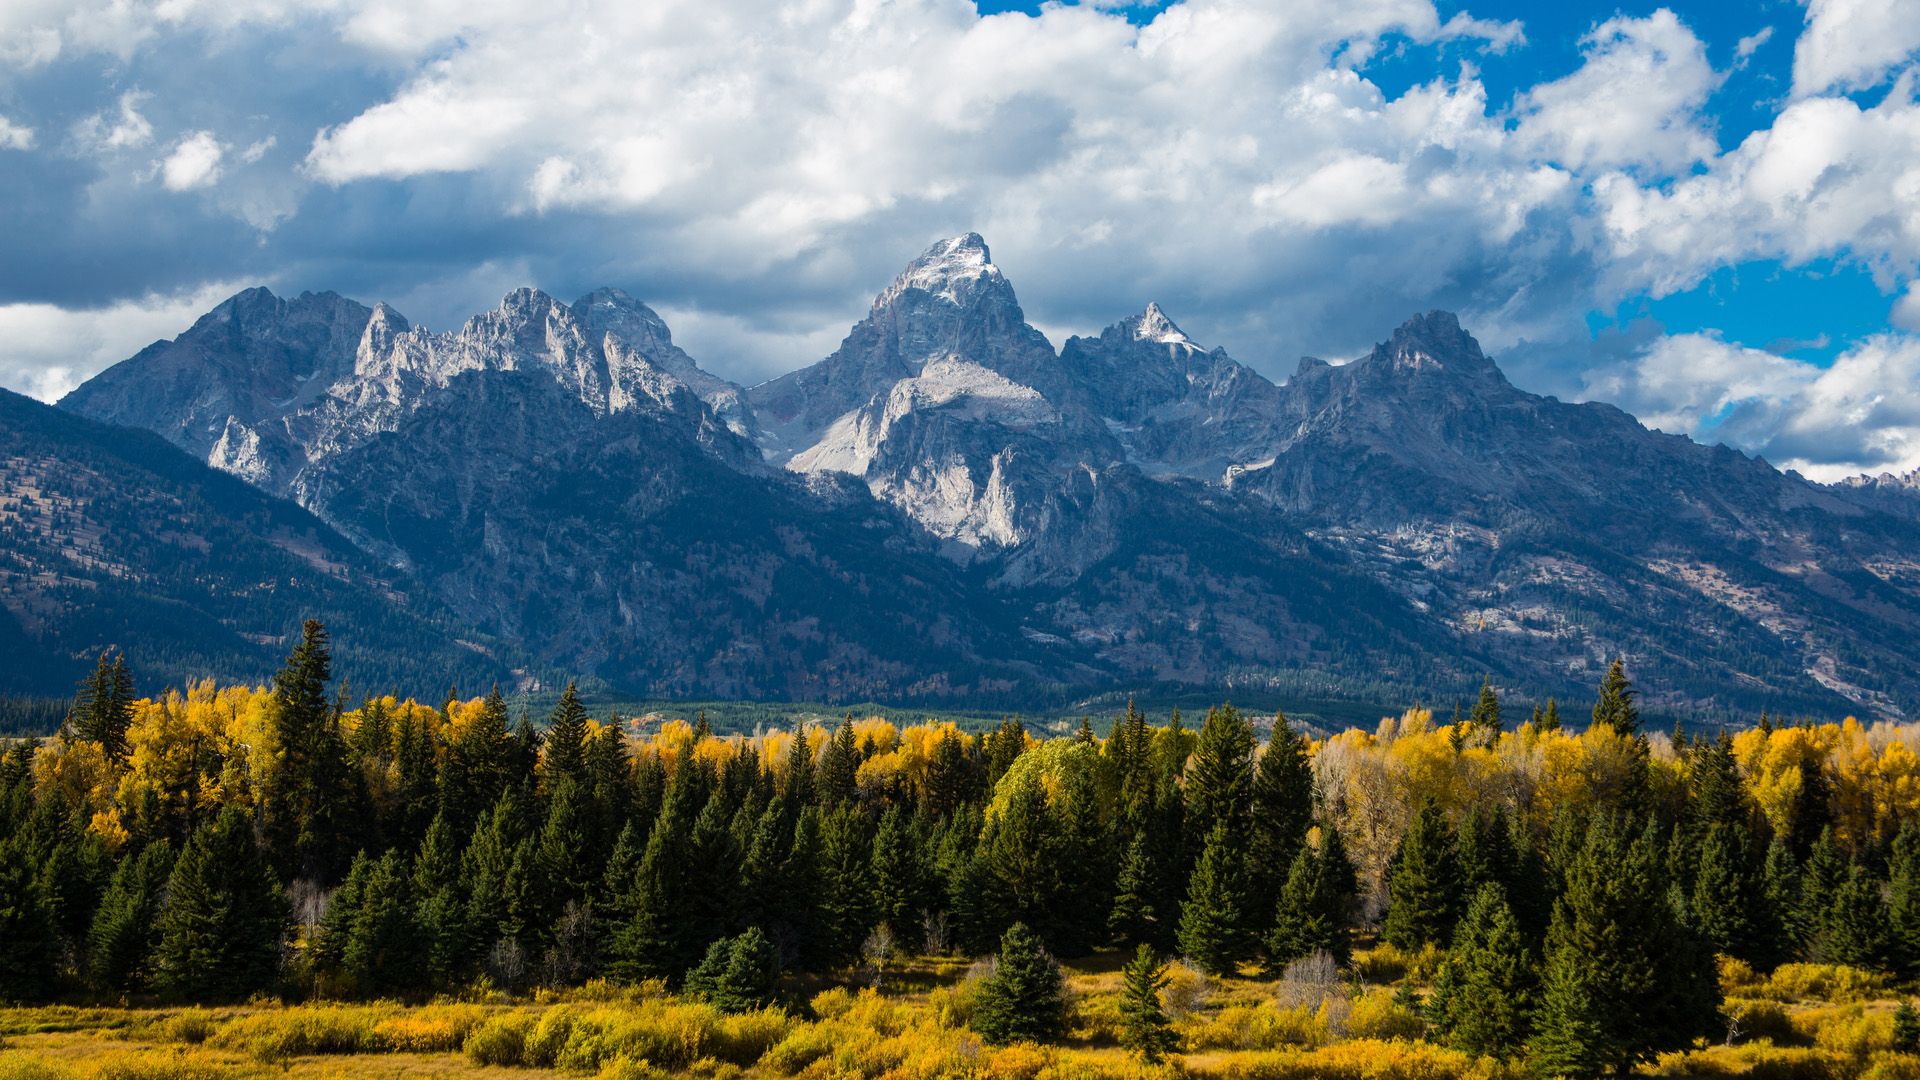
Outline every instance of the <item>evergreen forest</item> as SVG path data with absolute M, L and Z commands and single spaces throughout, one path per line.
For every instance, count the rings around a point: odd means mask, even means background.
M 727 736 L 675 719 L 647 733 L 619 717 L 596 721 L 570 686 L 542 723 L 512 717 L 506 696 L 348 699 L 333 682 L 328 631 L 313 620 L 269 686 L 217 686 L 137 698 L 123 657 L 102 655 L 52 738 L 16 738 L 0 760 L 0 999 L 0 1036 L 41 1039 L 98 1029 L 205 1065 L 200 1075 L 331 1054 L 441 1052 L 468 1062 L 597 1075 L 1019 1076 L 1594 1077 L 1632 1073 L 1920 1078 L 1920 1019 L 1899 997 L 1920 975 L 1920 725 L 1778 722 L 1712 735 L 1644 731 L 1627 670 L 1616 661 L 1589 703 L 1510 709 L 1490 682 L 1446 723 L 1421 707 L 1320 740 L 1223 703 L 1196 717 L 1125 712 L 1045 740 L 1011 718 L 976 736 L 946 721 L 907 725 L 876 717 Z M 48 1058 L 43 1075 L 108 1076 Z

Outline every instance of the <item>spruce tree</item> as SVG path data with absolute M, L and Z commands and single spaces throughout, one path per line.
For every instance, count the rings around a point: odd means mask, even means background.
M 1722 822 L 1711 825 L 1700 848 L 1691 905 L 1701 930 L 1719 952 L 1763 965 L 1781 931 L 1777 924 L 1760 921 L 1764 904 L 1761 885 L 1748 863 L 1748 835 L 1743 827 Z
M 1209 710 L 1185 776 L 1189 838 L 1196 848 L 1206 843 L 1216 825 L 1226 825 L 1229 843 L 1244 856 L 1251 833 L 1249 818 L 1253 788 L 1253 731 L 1246 718 L 1229 704 Z
M 0 998 L 10 1001 L 38 1001 L 51 995 L 59 957 L 59 943 L 43 897 L 35 881 L 35 861 L 22 836 L 0 843 Z
M 274 865 L 283 877 L 299 877 L 325 884 L 341 879 L 369 817 L 364 776 L 353 764 L 340 721 L 340 709 L 327 699 L 326 686 L 331 677 L 330 643 L 325 627 L 311 618 L 303 624 L 303 637 L 274 678 L 275 732 L 280 750 L 278 765 L 261 792 L 261 830 Z
M 919 925 L 926 887 L 921 847 L 906 815 L 897 805 L 884 813 L 873 842 L 872 870 L 875 887 L 876 915 L 898 933 L 910 932 Z
M 1920 1053 L 1920 1012 L 1916 1012 L 1911 999 L 1904 999 L 1894 1013 L 1890 1045 L 1895 1052 L 1906 1054 Z
M 974 775 L 976 768 L 957 732 L 949 728 L 936 741 L 929 758 L 921 800 L 929 813 L 936 818 L 948 818 L 971 798 L 975 783 Z
M 1145 830 L 1138 830 L 1133 835 L 1121 863 L 1107 925 L 1111 937 L 1124 944 L 1147 944 L 1161 941 L 1166 937 L 1162 915 L 1158 908 L 1159 885 L 1148 839 Z
M 1215 823 L 1191 878 L 1181 918 L 1178 939 L 1183 955 L 1212 975 L 1234 975 L 1239 963 L 1252 953 L 1243 913 L 1246 896 L 1242 856 L 1235 848 L 1227 820 Z
M 327 899 L 325 910 L 303 959 L 307 968 L 324 989 L 345 990 L 349 981 L 345 968 L 345 955 L 353 924 L 359 913 L 360 901 L 372 863 L 363 849 L 357 853 L 343 882 Z
M 1505 730 L 1499 698 L 1491 683 L 1490 674 L 1483 677 L 1483 684 L 1477 701 L 1470 714 L 1469 723 L 1476 738 L 1486 742 Z
M 654 825 L 626 907 L 634 913 L 631 921 L 615 930 L 612 972 L 629 981 L 657 977 L 677 983 L 700 957 L 703 929 L 688 904 L 688 871 L 694 857 L 694 818 L 701 808 L 690 805 L 701 793 L 691 774 L 697 771 L 684 763 L 668 790 L 659 820 Z
M 1588 825 L 1578 855 L 1558 862 L 1564 884 L 1548 935 L 1541 1002 L 1531 1049 L 1538 1072 L 1587 1079 L 1609 1072 L 1622 1072 L 1662 1051 L 1681 1049 L 1714 1027 L 1719 1002 L 1711 952 L 1686 925 L 1661 876 L 1661 846 L 1652 825 L 1634 840 L 1625 822 L 1603 818 Z
M 102 652 L 92 673 L 79 684 L 80 688 L 69 714 L 67 725 L 73 737 L 98 743 L 112 761 L 124 761 L 129 751 L 127 735 L 134 713 L 134 690 L 130 671 L 126 666 L 124 653 Z
M 287 927 L 288 908 L 278 882 L 255 844 L 252 822 L 244 809 L 231 806 L 197 830 L 176 863 L 167 886 L 167 905 L 159 921 L 160 942 L 155 955 L 155 985 L 164 992 L 193 1001 L 240 999 L 271 986 L 278 976 L 282 941 Z
M 581 786 L 587 782 L 585 756 L 589 717 L 577 694 L 575 683 L 570 680 L 552 713 L 544 742 L 543 779 L 549 791 L 555 790 L 563 778 Z
M 1278 869 L 1291 866 L 1295 857 L 1305 846 L 1313 815 L 1313 776 L 1304 738 L 1293 731 L 1284 714 L 1277 714 L 1271 736 L 1257 763 L 1252 792 L 1251 833 L 1248 849 L 1249 865 L 1269 871 L 1251 875 L 1249 885 L 1249 916 L 1255 920 L 1249 930 L 1263 936 L 1272 926 L 1278 892 L 1283 882 Z
M 854 960 L 876 920 L 871 838 L 866 819 L 855 806 L 844 805 L 824 821 L 820 859 L 820 908 L 821 914 L 816 961 L 839 965 Z
M 780 969 L 777 953 L 767 936 L 757 925 L 736 937 L 718 939 L 710 945 L 702 962 L 687 978 L 686 987 L 688 994 L 705 1000 L 723 1012 L 738 1013 L 764 1008 L 774 1003 L 777 995 Z
M 1445 986 L 1444 996 L 1438 991 L 1429 1007 L 1435 1027 L 1450 1045 L 1473 1056 L 1514 1057 L 1528 1040 L 1537 989 L 1534 973 L 1517 924 L 1500 885 L 1490 882 L 1480 885 L 1456 933 L 1441 981 Z
M 1427 942 L 1445 942 L 1452 936 L 1460 905 L 1460 886 L 1454 834 L 1433 796 L 1429 795 L 1400 844 L 1392 866 L 1389 884 L 1389 906 L 1380 932 L 1383 939 L 1402 949 L 1416 950 Z
M 1501 887 L 1503 898 L 1510 896 L 1522 873 L 1522 860 L 1504 807 L 1495 803 L 1490 809 L 1477 803 L 1468 809 L 1458 834 L 1457 849 L 1461 896 L 1470 900 L 1483 885 L 1491 883 Z
M 1178 1038 L 1160 1002 L 1160 991 L 1170 980 L 1150 945 L 1141 943 L 1123 970 L 1123 992 L 1120 1006 L 1121 1022 L 1121 1045 L 1128 1052 L 1148 1064 L 1159 1064 L 1178 1047 Z
M 1538 728 L 1543 734 L 1561 731 L 1562 723 L 1555 698 L 1550 697 Z
M 1834 891 L 1820 952 L 1822 960 L 1868 970 L 1886 971 L 1891 968 L 1893 949 L 1886 906 L 1882 899 L 1880 882 L 1857 861 L 1850 868 L 1847 876 Z
M 976 1009 L 973 1027 L 988 1044 L 1001 1045 L 1018 1040 L 1049 1041 L 1065 1033 L 1067 1023 L 1067 1005 L 1064 980 L 1059 968 L 1038 937 L 1022 923 L 1015 923 L 1002 937 L 993 973 L 983 980 L 976 993 Z
M 113 995 L 142 990 L 148 985 L 152 954 L 157 943 L 156 920 L 174 860 L 174 850 L 165 839 L 159 839 L 121 861 L 94 917 L 90 932 L 86 974 L 89 987 L 98 993 Z
M 1616 658 L 1612 663 L 1599 688 L 1599 699 L 1593 709 L 1592 722 L 1595 727 L 1607 728 L 1623 736 L 1632 736 L 1639 733 L 1641 723 L 1638 710 L 1632 699 L 1639 693 L 1625 677 L 1622 658 Z
M 1847 861 L 1841 857 L 1833 841 L 1831 826 L 1825 828 L 1813 843 L 1799 873 L 1800 899 L 1796 920 L 1804 940 L 1811 943 L 1820 937 L 1828 927 L 1835 897 L 1850 871 Z
M 1345 896 L 1339 892 L 1339 875 L 1331 860 L 1304 846 L 1294 859 L 1277 902 L 1274 925 L 1265 939 L 1268 973 L 1277 976 L 1290 963 L 1324 949 L 1343 967 L 1347 962 L 1351 951 L 1344 923 Z
M 1017 717 L 1004 718 L 1000 725 L 985 737 L 985 753 L 986 785 L 990 790 L 996 786 L 1015 760 L 1026 752 L 1026 730 Z
M 415 917 L 420 930 L 428 975 L 436 986 L 452 986 L 469 953 L 466 922 L 465 883 L 461 870 L 461 852 L 454 836 L 451 816 L 443 808 L 428 828 L 414 865 L 412 890 L 417 906 Z
M 1769 846 L 1763 870 L 1762 890 L 1764 902 L 1781 928 L 1780 940 L 1776 944 L 1769 961 L 1782 963 L 1795 957 L 1808 934 L 1800 921 L 1801 899 L 1800 874 L 1790 846 L 1784 837 L 1776 835 Z
M 1894 969 L 1901 978 L 1910 978 L 1920 970 L 1920 828 L 1910 821 L 1902 825 L 1893 843 L 1888 864 L 1888 930 Z
M 349 986 L 361 996 L 387 996 L 413 990 L 424 982 L 428 973 L 428 957 L 415 913 L 407 864 L 396 851 L 391 851 L 370 865 L 359 896 L 356 915 L 350 926 L 341 958 Z
M 852 727 L 853 719 L 849 711 L 822 753 L 819 771 L 819 796 L 822 809 L 830 811 L 857 796 L 857 771 L 860 764 L 860 757 Z

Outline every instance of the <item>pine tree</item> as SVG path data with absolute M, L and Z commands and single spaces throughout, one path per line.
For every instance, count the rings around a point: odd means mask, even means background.
M 1692 898 L 1693 911 L 1702 931 L 1719 951 L 1745 960 L 1762 962 L 1780 929 L 1758 922 L 1759 908 L 1763 907 L 1760 885 L 1748 864 L 1748 835 L 1741 826 L 1720 822 L 1710 826 L 1700 849 Z
M 340 709 L 326 698 L 326 685 L 332 676 L 329 637 L 322 623 L 309 619 L 303 625 L 303 637 L 274 678 L 275 730 L 280 750 L 279 766 L 261 794 L 261 830 L 276 868 L 283 877 L 301 877 L 325 883 L 340 880 L 369 816 L 364 775 L 353 765 L 340 722 Z
M 1902 825 L 1894 840 L 1888 865 L 1888 929 L 1894 970 L 1903 978 L 1911 978 L 1920 968 L 1920 828 L 1910 821 Z
M 875 883 L 872 867 L 872 845 L 865 816 L 851 805 L 844 805 L 825 820 L 820 857 L 820 904 L 822 919 L 816 959 L 837 964 L 853 961 L 877 918 L 874 902 Z
M 937 818 L 948 818 L 973 797 L 976 768 L 957 732 L 949 728 L 936 742 L 930 755 L 921 799 L 929 814 Z
M 157 943 L 156 920 L 174 860 L 174 851 L 166 839 L 159 839 L 121 861 L 95 915 L 89 935 L 87 981 L 90 988 L 101 994 L 118 994 L 142 990 L 148 985 L 153 951 Z
M 684 765 L 669 787 L 660 816 L 653 828 L 627 904 L 634 917 L 615 931 L 613 973 L 628 980 L 658 977 L 678 982 L 700 957 L 702 928 L 688 906 L 688 870 L 694 855 L 694 799 L 699 797 L 699 785 L 691 777 L 697 770 Z
M 687 976 L 686 989 L 688 994 L 705 1000 L 723 1012 L 740 1013 L 767 1007 L 776 1000 L 780 970 L 777 953 L 767 936 L 757 925 L 736 937 L 718 939 L 710 945 L 701 964 Z
M 822 753 L 819 772 L 819 793 L 821 809 L 830 811 L 857 796 L 857 774 L 860 758 L 852 726 L 853 718 L 849 711 Z
M 872 868 L 875 885 L 875 904 L 878 917 L 898 932 L 906 932 L 919 925 L 921 912 L 925 904 L 926 877 L 920 844 L 905 813 L 895 805 L 884 814 L 873 842 Z
M 1826 925 L 1826 933 L 1820 949 L 1822 960 L 1868 970 L 1889 970 L 1894 944 L 1890 938 L 1886 905 L 1882 901 L 1880 884 L 1860 863 L 1854 863 L 1845 878 L 1834 892 Z
M 1389 907 L 1381 931 L 1382 938 L 1402 949 L 1416 950 L 1428 942 L 1446 942 L 1452 935 L 1460 904 L 1460 884 L 1453 832 L 1433 796 L 1429 795 L 1399 846 L 1391 871 Z
M 1920 1012 L 1916 1012 L 1911 999 L 1903 999 L 1894 1016 L 1890 1043 L 1893 1050 L 1898 1053 L 1913 1054 L 1920 1053 Z
M 1625 677 L 1622 659 L 1616 658 L 1612 663 L 1599 688 L 1599 699 L 1593 710 L 1592 722 L 1595 727 L 1608 728 L 1624 737 L 1639 734 L 1641 723 L 1638 711 L 1632 700 L 1639 693 Z
M 1190 840 L 1196 848 L 1205 843 L 1217 824 L 1227 826 L 1229 843 L 1244 856 L 1251 833 L 1249 815 L 1253 786 L 1252 757 L 1255 739 L 1249 722 L 1230 705 L 1210 709 L 1200 732 L 1199 741 L 1186 772 L 1187 823 Z
M 1557 702 L 1554 698 L 1550 697 L 1543 716 L 1538 726 L 1538 730 L 1543 734 L 1561 731 L 1562 723 L 1557 706 Z
M 455 839 L 450 814 L 443 808 L 428 828 L 415 862 L 412 889 L 417 904 L 416 917 L 425 951 L 427 972 L 435 986 L 452 985 L 469 952 L 464 897 L 465 885 L 461 871 L 461 852 Z
M 1337 875 L 1319 853 L 1304 846 L 1294 858 L 1277 903 L 1274 926 L 1266 938 L 1268 973 L 1277 976 L 1290 963 L 1324 949 L 1343 967 L 1351 953 L 1343 918 L 1345 898 L 1337 892 Z
M 1442 979 L 1447 989 L 1444 1001 L 1437 990 L 1433 1005 L 1435 1028 L 1444 1033 L 1448 1044 L 1471 1055 L 1509 1059 L 1516 1055 L 1528 1040 L 1537 986 L 1517 923 L 1498 883 L 1482 883 L 1457 930 Z
M 357 853 L 343 882 L 327 899 L 325 910 L 311 944 L 303 958 L 308 969 L 322 986 L 336 990 L 345 990 L 350 981 L 345 970 L 345 955 L 372 863 L 363 849 Z
M 1120 1006 L 1121 1022 L 1121 1045 L 1128 1052 L 1148 1064 L 1159 1064 L 1170 1053 L 1177 1049 L 1179 1040 L 1160 1002 L 1160 991 L 1170 980 L 1164 972 L 1164 964 L 1157 959 L 1151 946 L 1143 943 L 1137 947 L 1134 957 L 1123 968 L 1124 987 Z
M 583 902 L 598 876 L 604 872 L 604 864 L 592 849 L 588 821 L 587 798 L 574 778 L 564 773 L 557 773 L 558 778 L 545 824 L 540 835 L 537 862 L 544 880 L 550 912 L 557 913 L 568 902 Z
M 1116 884 L 1114 901 L 1109 910 L 1108 929 L 1112 937 L 1123 944 L 1147 944 L 1161 940 L 1166 936 L 1161 925 L 1163 921 L 1156 903 L 1159 891 L 1156 870 L 1145 830 L 1134 833 L 1121 864 Z
M 1493 883 L 1501 888 L 1503 898 L 1510 896 L 1520 877 L 1522 860 L 1504 807 L 1497 804 L 1488 809 L 1477 803 L 1469 808 L 1460 828 L 1457 841 L 1460 893 L 1463 898 L 1472 898 L 1483 885 Z
M 243 808 L 229 807 L 197 831 L 177 861 L 167 885 L 167 906 L 159 921 L 160 943 L 156 952 L 155 985 L 164 992 L 194 1001 L 239 999 L 271 986 L 278 974 L 281 946 L 289 912 L 278 882 L 255 844 L 251 820 Z
M 986 736 L 985 745 L 986 785 L 990 790 L 996 786 L 1016 759 L 1026 752 L 1026 730 L 1017 717 L 1004 718 L 1000 725 Z
M 1800 899 L 1796 920 L 1804 940 L 1812 943 L 1828 928 L 1835 896 L 1849 873 L 1848 863 L 1839 854 L 1833 842 L 1831 826 L 1825 828 L 1813 843 L 1799 873 Z
M 0 997 L 10 1001 L 32 1001 L 46 998 L 52 992 L 60 948 L 45 901 L 35 881 L 35 863 L 24 837 L 17 836 L 0 844 Z
M 1057 963 L 1045 950 L 1039 937 L 1021 923 L 1015 923 L 1002 937 L 993 973 L 982 981 L 977 993 L 974 1028 L 988 1044 L 1001 1045 L 1018 1040 L 1047 1041 L 1058 1037 L 1066 1031 L 1067 1009 L 1064 981 Z
M 410 990 L 423 983 L 427 974 L 427 957 L 413 905 L 407 865 L 397 852 L 391 851 L 369 867 L 342 953 L 342 961 L 348 982 L 360 996 L 390 995 Z
M 130 671 L 126 666 L 124 653 L 102 652 L 92 673 L 81 684 L 66 724 L 74 737 L 100 744 L 109 758 L 115 761 L 124 761 L 129 751 L 127 733 L 134 715 L 134 690 Z
M 1683 1048 L 1714 1027 L 1719 1003 L 1711 950 L 1686 926 L 1660 875 L 1662 846 L 1652 825 L 1636 840 L 1628 839 L 1624 823 L 1601 818 L 1587 827 L 1577 856 L 1557 861 L 1564 884 L 1548 935 L 1541 1002 L 1531 1049 L 1539 1073 L 1584 1079 L 1610 1072 L 1624 1073 L 1634 1062 L 1649 1059 L 1658 1052 Z
M 1058 948 L 1070 914 L 1065 909 L 1067 893 L 1060 822 L 1037 775 L 1029 773 L 1006 780 L 1009 789 L 990 841 L 983 841 L 999 907 L 997 926 L 1021 921 Z
M 1489 740 L 1505 730 L 1499 698 L 1492 685 L 1489 674 L 1483 677 L 1483 684 L 1477 701 L 1471 712 L 1469 722 L 1476 737 L 1484 741 Z
M 1781 935 L 1769 958 L 1770 962 L 1783 962 L 1794 957 L 1809 934 L 1800 921 L 1801 899 L 1800 872 L 1786 838 L 1776 835 L 1769 847 L 1763 870 L 1762 890 L 1765 904 L 1781 927 Z
M 1297 854 L 1304 848 L 1313 818 L 1313 776 L 1304 738 L 1293 731 L 1284 714 L 1277 714 L 1270 740 L 1259 758 L 1252 790 L 1251 833 L 1248 850 L 1249 865 L 1275 871 L 1252 874 L 1249 884 L 1249 915 L 1255 919 L 1249 930 L 1263 936 L 1272 926 L 1281 879 L 1277 874 L 1278 868 L 1291 866 Z
M 543 779 L 549 791 L 555 790 L 563 778 L 581 786 L 587 782 L 585 756 L 589 717 L 577 694 L 575 683 L 570 680 L 551 715 L 544 743 Z
M 1252 953 L 1243 913 L 1246 895 L 1241 854 L 1236 851 L 1227 820 L 1215 823 L 1191 878 L 1179 928 L 1179 944 L 1185 956 L 1211 975 L 1234 975 L 1239 962 Z

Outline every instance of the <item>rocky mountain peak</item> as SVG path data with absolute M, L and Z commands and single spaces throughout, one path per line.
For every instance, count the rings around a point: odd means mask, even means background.
M 999 269 L 992 264 L 989 248 L 978 233 L 970 233 L 937 241 L 905 268 L 888 287 L 877 296 L 873 306 L 875 313 L 892 306 L 908 290 L 918 290 L 965 308 L 985 287 L 997 285 L 1011 294 Z
M 1134 340 L 1171 344 L 1193 344 L 1180 329 L 1156 304 L 1151 301 L 1142 313 L 1123 321 L 1122 326 Z
M 1373 365 L 1402 373 L 1441 373 L 1500 376 L 1497 366 L 1484 354 L 1476 340 L 1462 328 L 1456 316 L 1450 312 L 1435 310 L 1411 318 L 1396 329 L 1389 341 L 1376 347 L 1368 359 Z

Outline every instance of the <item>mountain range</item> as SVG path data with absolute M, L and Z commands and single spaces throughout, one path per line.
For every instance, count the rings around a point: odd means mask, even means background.
M 523 686 L 575 671 L 632 694 L 917 702 L 1070 701 L 1106 691 L 1180 688 L 1395 702 L 1463 696 L 1485 676 L 1522 699 L 1586 696 L 1613 656 L 1624 656 L 1651 709 L 1721 718 L 1763 709 L 1908 717 L 1920 709 L 1920 483 L 1888 477 L 1821 486 L 1735 451 L 1649 430 L 1609 404 L 1563 402 L 1516 389 L 1450 313 L 1412 317 L 1366 356 L 1337 365 L 1308 358 L 1281 384 L 1186 336 L 1157 305 L 1057 348 L 1030 324 L 980 236 L 936 242 L 884 289 L 832 356 L 763 384 L 742 388 L 699 368 L 652 309 L 613 288 L 567 303 L 525 288 L 451 333 L 414 328 L 395 310 L 326 293 L 284 298 L 252 288 L 71 392 L 58 408 L 99 423 L 147 428 L 194 460 L 306 512 L 402 594 L 430 600 L 458 640 L 490 641 Z M 64 656 L 79 640 L 39 638 L 10 602 L 21 634 Z

